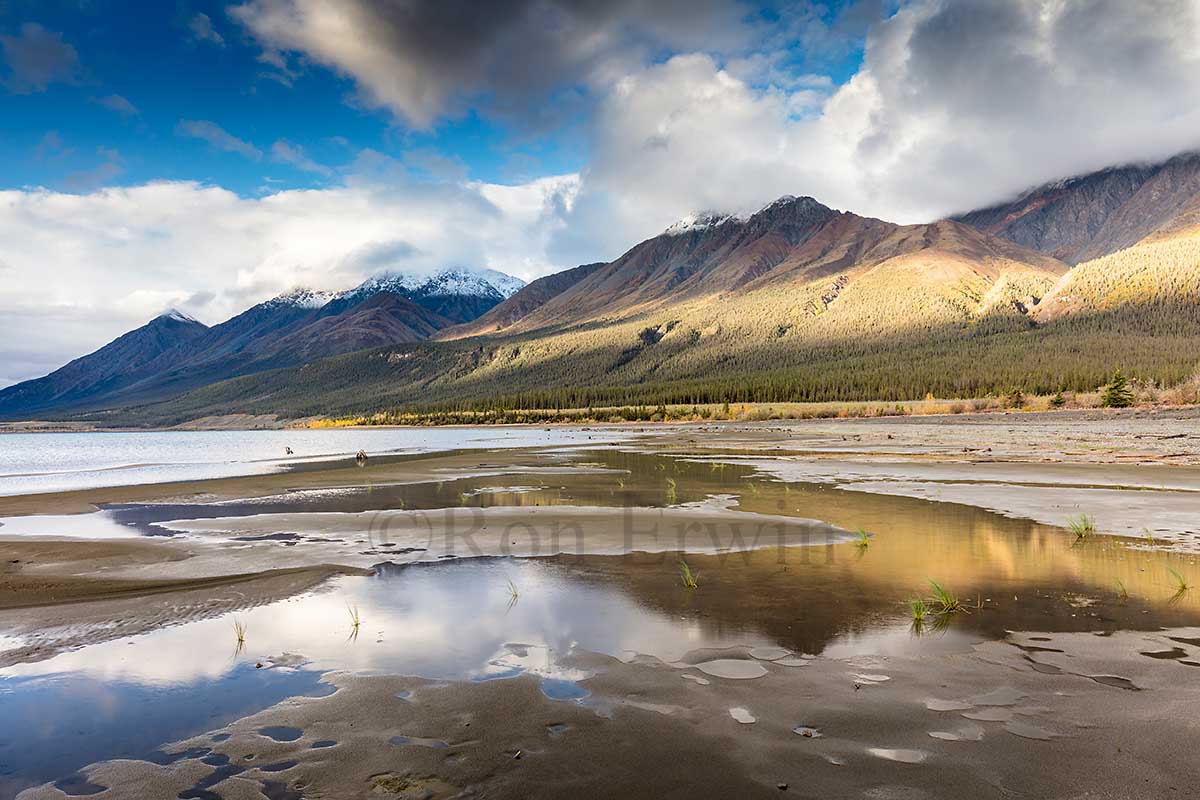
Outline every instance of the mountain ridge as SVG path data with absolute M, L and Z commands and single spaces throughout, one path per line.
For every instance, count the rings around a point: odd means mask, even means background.
M 46 376 L 0 389 L 0 418 L 47 411 L 73 411 L 115 405 L 156 402 L 209 383 L 375 346 L 419 341 L 457 322 L 429 308 L 452 306 L 459 315 L 485 312 L 503 300 L 503 291 L 513 291 L 518 280 L 494 271 L 472 271 L 459 268 L 416 277 L 392 272 L 389 279 L 372 278 L 343 293 L 297 287 L 258 304 L 215 326 L 205 326 L 177 309 L 169 309 L 147 324 Z M 193 333 L 168 342 L 151 335 L 167 324 L 189 326 Z M 391 290 L 403 282 L 419 295 L 417 300 Z M 131 348 L 130 341 L 147 342 L 145 347 Z M 503 290 L 489 282 L 489 278 L 505 285 Z
M 693 214 L 609 261 L 583 265 L 489 297 L 495 302 L 465 323 L 454 309 L 437 305 L 443 293 L 414 289 L 412 278 L 381 275 L 320 305 L 321 296 L 304 290 L 274 309 L 256 307 L 151 360 L 144 384 L 127 375 L 102 401 L 114 410 L 140 403 L 135 419 L 174 420 L 237 411 L 302 415 L 403 405 L 477 405 L 495 397 L 533 407 L 559 407 L 564 403 L 775 398 L 805 399 L 898 398 L 935 391 L 956 395 L 1026 385 L 1030 388 L 1094 386 L 1121 363 L 1161 381 L 1178 380 L 1197 367 L 1192 353 L 1200 341 L 1200 156 L 1186 154 L 1159 165 L 1120 167 L 1035 188 L 1015 200 L 929 224 L 903 225 L 829 208 L 811 197 L 783 196 L 750 215 Z M 178 359 L 188 348 L 202 355 Z

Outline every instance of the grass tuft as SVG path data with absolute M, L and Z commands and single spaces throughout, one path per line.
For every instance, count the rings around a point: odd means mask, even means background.
M 912 598 L 909 603 L 912 619 L 915 624 L 919 624 L 924 622 L 926 618 L 930 616 L 931 610 L 923 598 Z
M 962 612 L 967 612 L 966 608 L 956 596 L 951 593 L 943 586 L 933 579 L 928 579 L 933 591 L 933 596 L 929 599 L 932 605 L 939 614 L 950 614 Z
M 1082 514 L 1068 519 L 1068 528 L 1075 536 L 1077 542 L 1085 541 L 1096 533 L 1096 529 L 1094 517 L 1086 514 Z
M 861 549 L 866 549 L 870 544 L 870 538 L 868 533 L 864 529 L 860 528 L 856 532 L 856 538 L 855 545 Z
M 686 562 L 680 560 L 679 567 L 681 580 L 684 586 L 689 589 L 696 589 L 698 586 L 698 575 L 694 574 Z
M 1125 584 L 1121 579 L 1117 579 L 1116 581 L 1118 589 L 1118 597 L 1123 602 L 1127 601 L 1129 598 L 1128 590 Z
M 242 621 L 235 618 L 233 621 L 235 631 L 237 647 L 235 652 L 240 653 L 245 645 L 245 637 L 247 630 L 246 624 Z

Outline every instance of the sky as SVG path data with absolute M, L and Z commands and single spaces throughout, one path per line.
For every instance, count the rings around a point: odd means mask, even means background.
M 833 207 L 900 222 L 924 222 L 1005 199 L 1037 184 L 1118 164 L 1161 160 L 1200 144 L 1200 0 L 846 0 L 826 2 L 752 0 L 234 0 L 0 0 L 0 387 L 48 372 L 174 306 L 211 325 L 290 288 L 344 289 L 381 270 L 427 271 L 451 266 L 490 267 L 528 280 L 576 265 L 611 259 L 690 212 L 750 212 L 784 194 L 810 195 Z

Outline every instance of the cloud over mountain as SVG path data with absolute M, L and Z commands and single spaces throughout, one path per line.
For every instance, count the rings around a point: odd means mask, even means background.
M 209 323 L 221 321 L 255 303 L 298 285 L 343 290 L 386 268 L 428 271 L 451 265 L 491 268 L 531 278 L 553 268 L 539 257 L 560 217 L 551 211 L 571 202 L 576 184 L 574 176 L 545 178 L 521 187 L 400 182 L 393 172 L 388 183 L 360 174 L 338 188 L 314 191 L 284 191 L 258 198 L 244 198 L 221 188 L 188 182 L 164 182 L 126 188 L 108 188 L 77 195 L 44 190 L 0 192 L 0 238 L 4 245 L 5 281 L 0 282 L 0 341 L 24 343 L 5 360 L 13 374 L 0 375 L 0 383 L 28 377 L 42 366 L 61 363 L 174 305 Z M 44 336 L 28 341 L 31 316 Z

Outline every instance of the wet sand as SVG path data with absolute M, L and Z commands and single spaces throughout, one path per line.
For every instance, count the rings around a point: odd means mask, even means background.
M 447 683 L 400 677 L 328 676 L 336 692 L 327 698 L 298 698 L 167 749 L 184 755 L 170 764 L 119 760 L 84 770 L 85 781 L 118 797 L 172 797 L 205 788 L 225 798 L 292 797 L 353 798 L 546 797 L 813 797 L 978 798 L 1188 797 L 1200 780 L 1200 766 L 1194 758 L 1195 717 L 1183 712 L 1200 704 L 1200 684 L 1177 673 L 1188 669 L 1138 658 L 1137 650 L 1170 642 L 1164 636 L 1066 634 L 1037 638 L 1041 661 L 1071 663 L 1082 673 L 1035 671 L 1026 657 L 1021 638 L 939 658 L 936 670 L 926 658 L 815 659 L 802 668 L 755 660 L 744 650 L 698 654 L 695 659 L 719 657 L 761 665 L 762 678 L 683 680 L 702 673 L 686 664 L 640 659 L 630 664 L 595 654 L 579 653 L 571 663 L 595 675 L 582 683 L 592 694 L 580 703 L 548 699 L 531 676 L 479 683 Z M 1135 674 L 1132 688 L 1103 686 L 1087 675 Z M 50 786 L 24 793 L 23 800 L 62 799 L 62 791 Z M 740 723 L 728 713 L 735 707 L 752 711 L 754 723 Z
M 1193 754 L 1200 698 L 1200 574 L 1193 555 L 1200 547 L 1200 421 L 1195 414 L 1079 413 L 667 427 L 620 445 L 425 455 L 373 461 L 365 469 L 339 462 L 268 476 L 0 498 L 0 646 L 0 668 L 29 665 L 137 637 L 332 590 L 338 575 L 406 578 L 404 570 L 517 559 L 567 570 L 581 586 L 606 587 L 686 631 L 771 643 L 692 651 L 597 652 L 580 645 L 552 653 L 555 669 L 579 673 L 580 696 L 552 697 L 536 670 L 497 680 L 440 680 L 349 669 L 323 672 L 331 696 L 292 698 L 161 750 L 179 757 L 97 762 L 67 781 L 27 789 L 22 800 L 63 797 L 107 787 L 104 797 L 330 798 L 779 796 L 912 798 L 1189 796 L 1200 782 Z M 925 632 L 895 624 L 932 576 L 949 583 L 975 605 Z M 1095 514 L 1101 534 L 1077 547 L 1062 526 L 1072 513 Z M 267 669 L 305 670 L 304 639 L 286 655 L 254 651 Z M 125 538 L 72 540 L 100 518 Z M 680 587 L 677 564 L 685 557 L 701 578 L 695 591 Z M 43 515 L 38 536 L 22 535 L 23 515 Z M 0 777 L 0 798 L 31 785 Z M 539 583 L 531 580 L 519 601 L 536 603 Z

